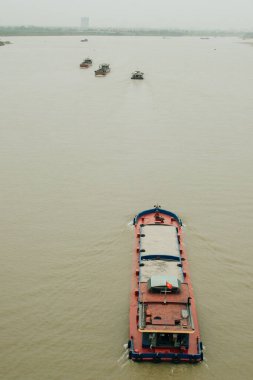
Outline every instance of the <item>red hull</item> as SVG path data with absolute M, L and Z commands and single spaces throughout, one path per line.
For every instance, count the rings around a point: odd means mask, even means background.
M 80 67 L 83 68 L 88 68 L 92 65 L 90 64 L 80 64 Z
M 176 215 L 157 207 L 156 209 L 148 210 L 137 215 L 134 220 L 135 228 L 135 245 L 133 259 L 130 304 L 130 337 L 128 345 L 129 349 L 129 358 L 134 360 L 161 361 L 168 361 L 197 362 L 203 360 L 203 356 L 194 295 L 189 273 L 188 261 L 183 242 L 181 221 Z M 156 279 L 160 276 L 154 276 L 149 279 L 145 278 L 144 267 L 147 274 L 155 263 L 163 270 L 173 264 L 182 277 L 179 290 L 175 292 L 169 291 L 153 292 L 149 285 L 152 279 Z M 146 249 L 141 249 L 146 243 L 146 248 L 153 244 L 152 250 L 157 246 L 148 237 L 149 230 L 156 234 L 160 229 L 163 234 L 168 231 L 175 233 L 178 247 L 173 243 L 178 251 L 178 257 L 162 253 L 149 255 Z

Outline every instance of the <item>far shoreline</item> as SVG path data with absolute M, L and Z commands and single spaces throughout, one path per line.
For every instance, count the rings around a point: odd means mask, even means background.
M 248 33 L 244 31 L 208 30 L 198 30 L 176 29 L 153 29 L 123 28 L 93 28 L 82 30 L 80 28 L 62 27 L 49 27 L 27 26 L 0 26 L 0 37 L 13 36 L 85 36 L 134 36 L 171 37 L 210 37 L 230 37 L 253 38 L 253 33 Z

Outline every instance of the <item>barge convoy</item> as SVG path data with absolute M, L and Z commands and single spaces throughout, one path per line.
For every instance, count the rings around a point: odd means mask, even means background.
M 129 358 L 135 361 L 150 361 L 157 362 L 164 361 L 197 363 L 203 360 L 203 352 L 198 323 L 194 295 L 189 273 L 188 261 L 183 243 L 182 230 L 182 222 L 175 213 L 161 209 L 158 205 L 153 209 L 144 211 L 135 216 L 133 223 L 135 227 L 135 248 L 133 256 L 133 262 L 130 303 L 130 338 L 128 344 Z

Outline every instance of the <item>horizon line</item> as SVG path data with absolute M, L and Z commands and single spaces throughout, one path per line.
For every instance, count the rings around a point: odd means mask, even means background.
M 154 31 L 185 31 L 204 32 L 202 31 L 211 32 L 253 32 L 253 29 L 243 29 L 231 28 L 227 29 L 211 28 L 204 28 L 170 27 L 142 27 L 134 26 L 130 27 L 108 26 L 94 26 L 86 28 L 82 28 L 79 26 L 58 26 L 52 25 L 48 26 L 42 25 L 24 24 L 14 25 L 1 25 L 0 23 L 0 28 L 35 28 L 66 29 L 73 29 L 81 31 L 90 31 L 98 29 L 113 30 L 126 30 L 124 31 L 130 30 L 143 31 L 147 30 Z

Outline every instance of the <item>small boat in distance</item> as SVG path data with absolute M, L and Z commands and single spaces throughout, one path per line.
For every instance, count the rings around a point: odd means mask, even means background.
M 139 79 L 141 80 L 145 78 L 143 78 L 144 74 L 144 73 L 140 71 L 136 71 L 132 73 L 131 79 Z
M 86 38 L 84 39 L 82 39 L 81 42 L 88 42 L 88 39 Z
M 95 72 L 95 76 L 104 76 L 109 73 L 111 69 L 110 70 L 110 65 L 105 63 L 100 65 L 99 66 L 99 70 L 98 68 Z
M 92 60 L 90 58 L 86 58 L 86 60 L 85 58 L 81 64 L 80 63 L 80 68 L 87 68 L 91 66 L 92 66 Z

